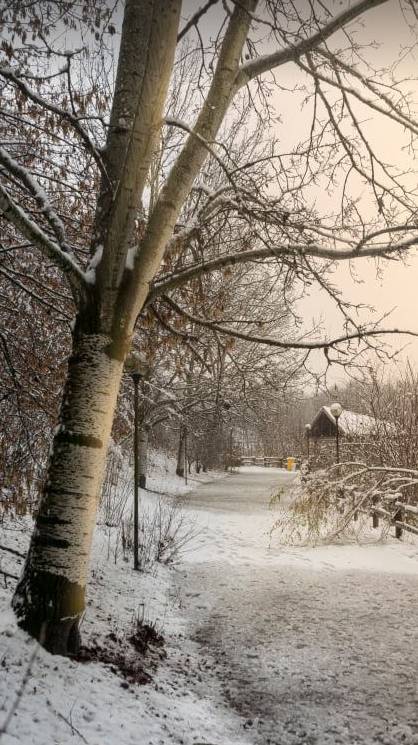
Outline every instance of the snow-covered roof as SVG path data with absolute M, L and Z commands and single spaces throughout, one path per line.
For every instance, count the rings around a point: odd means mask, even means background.
M 365 434 L 377 429 L 379 422 L 374 418 L 368 415 L 356 413 L 348 410 L 343 409 L 343 410 L 338 422 L 340 430 L 347 435 L 361 434 Z M 324 406 L 323 408 L 330 419 L 333 423 L 337 423 L 331 412 L 330 407 Z
M 347 435 L 359 435 L 368 434 L 381 428 L 381 425 L 387 425 L 388 423 L 380 421 L 368 415 L 356 413 L 345 409 L 344 408 L 338 421 L 340 433 Z M 312 425 L 313 426 L 319 418 L 323 412 L 331 422 L 336 425 L 335 417 L 332 414 L 329 406 L 323 406 L 313 420 Z

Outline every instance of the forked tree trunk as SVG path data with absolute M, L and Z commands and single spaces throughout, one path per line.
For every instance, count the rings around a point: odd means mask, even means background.
M 190 136 L 170 172 L 149 218 L 144 235 L 138 242 L 136 224 L 148 172 L 162 124 L 164 106 L 173 66 L 182 0 L 126 0 L 115 91 L 107 143 L 103 153 L 106 169 L 98 200 L 92 247 L 97 261 L 94 286 L 87 282 L 77 287 L 77 297 L 84 319 L 78 318 L 60 417 L 60 426 L 55 435 L 46 484 L 25 567 L 14 596 L 13 604 L 21 626 L 52 652 L 66 654 L 76 651 L 79 641 L 79 622 L 84 610 L 84 599 L 93 529 L 110 433 L 125 357 L 137 318 L 148 296 L 150 283 L 157 272 L 182 207 L 208 154 L 200 138 L 213 141 L 232 97 L 242 49 L 257 0 L 243 0 L 234 8 L 208 96 L 195 125 L 198 137 Z M 184 476 L 184 436 L 182 432 L 179 466 Z M 127 261 L 128 251 L 136 246 L 133 267 Z
M 108 336 L 97 334 L 80 334 L 74 341 L 69 364 L 58 428 L 55 433 L 48 471 L 48 475 L 23 573 L 15 591 L 13 606 L 21 626 L 53 653 L 70 654 L 76 651 L 79 644 L 79 623 L 85 607 L 85 590 L 98 498 L 102 482 L 108 444 L 124 361 L 115 357 L 114 345 Z

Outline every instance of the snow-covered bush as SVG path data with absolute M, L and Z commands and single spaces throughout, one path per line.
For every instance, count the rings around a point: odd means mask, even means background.
M 142 510 L 140 516 L 139 553 L 139 565 L 142 570 L 149 570 L 156 562 L 167 565 L 178 561 L 182 553 L 190 542 L 196 537 L 197 531 L 194 525 L 182 510 L 179 501 L 158 499 L 154 505 L 149 505 Z M 132 515 L 127 519 L 123 519 L 121 527 L 121 543 L 124 557 L 126 561 L 132 553 L 133 545 L 133 522 Z
M 282 541 L 289 543 L 306 543 L 315 544 L 325 542 L 359 539 L 367 533 L 371 523 L 371 516 L 383 497 L 379 487 L 382 483 L 382 469 L 374 469 L 360 463 L 346 463 L 310 474 L 305 474 L 303 479 L 297 480 L 293 487 L 293 500 L 286 511 L 282 512 L 271 529 L 271 533 L 278 532 Z M 391 524 L 390 513 L 388 512 L 389 521 L 384 521 L 379 524 L 380 532 L 376 537 L 382 538 L 388 531 Z M 393 494 L 388 483 L 387 497 Z
M 161 493 L 158 498 L 141 489 L 139 511 L 139 565 L 142 570 L 149 570 L 155 563 L 168 564 L 175 562 L 187 545 L 196 535 L 195 527 L 186 516 L 177 500 Z M 116 564 L 121 554 L 127 562 L 133 553 L 133 517 L 132 513 L 133 493 L 133 469 L 129 462 L 118 447 L 112 446 L 108 459 L 105 479 L 101 497 L 98 524 L 105 531 L 107 538 L 107 560 L 112 556 Z M 165 473 L 168 468 L 167 456 L 151 450 L 153 470 L 157 473 Z
M 370 466 L 365 463 L 349 462 L 333 466 L 328 469 L 307 475 L 295 484 L 294 491 L 294 498 L 287 512 L 282 514 L 273 526 L 272 532 L 279 531 L 282 539 L 288 542 L 308 542 L 312 543 L 339 540 L 349 537 L 359 539 L 372 527 L 380 531 L 374 535 L 380 537 L 386 535 L 390 527 L 395 525 L 399 538 L 404 530 L 418 534 L 418 502 L 415 489 L 418 483 L 418 470 L 409 468 L 382 466 Z

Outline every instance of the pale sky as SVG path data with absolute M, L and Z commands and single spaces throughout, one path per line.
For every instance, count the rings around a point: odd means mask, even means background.
M 376 264 L 371 260 L 358 261 L 355 265 L 358 283 L 353 280 L 348 264 L 340 265 L 333 277 L 334 284 L 343 289 L 345 298 L 355 303 L 361 303 L 375 306 L 376 314 L 363 314 L 363 321 L 369 317 L 372 321 L 392 310 L 392 316 L 381 325 L 386 328 L 402 328 L 418 332 L 418 251 L 409 254 L 406 264 L 391 262 L 382 265 L 382 276 L 377 277 Z M 397 59 L 403 47 L 403 60 L 398 72 L 407 77 L 417 75 L 417 51 L 406 53 L 404 49 L 415 40 L 407 26 L 398 1 L 394 0 L 384 6 L 371 11 L 364 18 L 364 29 L 360 35 L 361 39 L 377 40 L 381 48 L 372 51 L 374 64 L 383 67 Z M 303 300 L 299 306 L 308 329 L 316 321 L 322 319 L 325 332 L 338 333 L 341 329 L 334 306 L 323 291 L 314 288 L 310 297 Z M 410 167 L 417 167 L 406 152 L 400 155 L 399 142 L 400 131 L 376 117 L 367 127 L 385 160 Z M 404 361 L 408 358 L 418 368 L 418 338 L 405 337 L 390 337 L 394 349 L 407 345 L 399 359 Z M 295 116 L 297 101 L 287 98 L 286 105 L 292 108 L 292 129 L 295 136 L 302 129 L 303 113 Z M 295 80 L 295 67 L 289 64 L 281 73 L 283 81 L 291 85 Z M 331 381 L 340 381 L 342 373 L 339 367 L 330 376 Z M 417 93 L 415 100 L 418 102 L 418 84 L 415 80 L 407 85 Z M 277 96 L 278 109 L 283 105 L 283 93 Z M 321 205 L 321 194 L 316 204 Z M 330 203 L 325 197 L 324 206 Z M 324 358 L 321 352 L 319 358 Z
M 391 262 L 381 267 L 381 276 L 377 276 L 376 263 L 370 260 L 358 261 L 355 266 L 358 282 L 353 281 L 348 264 L 340 265 L 333 277 L 334 283 L 343 289 L 345 298 L 355 303 L 361 303 L 375 306 L 375 314 L 363 314 L 362 320 L 375 320 L 392 310 L 392 315 L 381 326 L 388 328 L 402 328 L 418 331 L 417 304 L 418 288 L 418 250 L 408 256 L 407 264 Z M 405 15 L 398 0 L 391 1 L 365 14 L 356 33 L 358 41 L 376 43 L 376 48 L 368 49 L 367 58 L 378 68 L 385 67 L 401 57 L 402 61 L 398 67 L 398 73 L 405 77 L 417 76 L 418 67 L 418 51 L 408 49 L 417 39 L 408 27 Z M 278 125 L 277 132 L 285 149 L 290 145 L 305 138 L 310 124 L 307 110 L 301 110 L 302 95 L 281 90 L 272 96 L 278 115 L 283 118 L 284 128 Z M 376 116 L 374 120 L 367 111 L 367 129 L 384 160 L 408 167 L 416 167 L 406 152 L 402 153 L 399 147 L 400 129 Z M 338 334 L 341 330 L 335 307 L 323 291 L 314 288 L 310 296 L 298 304 L 307 329 L 321 319 L 325 334 Z M 408 357 L 418 368 L 418 338 L 408 337 L 386 337 L 387 342 L 391 341 L 394 350 L 407 345 L 399 359 L 405 361 Z M 219 14 L 224 15 L 224 9 L 219 5 L 214 6 L 200 23 L 201 31 L 206 38 L 219 29 Z M 277 83 L 292 90 L 296 82 L 301 82 L 300 72 L 292 62 L 279 69 Z M 326 213 L 332 205 L 329 196 L 315 194 L 316 205 Z M 185 0 L 184 7 L 186 16 L 202 4 L 192 0 Z M 335 14 L 351 3 L 346 0 L 328 4 Z M 331 38 L 329 43 L 331 49 L 345 44 L 341 33 Z M 341 381 L 341 368 L 336 367 L 329 377 L 331 382 Z M 414 81 L 407 85 L 417 94 L 415 99 L 418 103 L 418 82 Z M 323 353 L 319 352 L 317 357 L 323 362 Z M 303 7 L 304 0 L 299 0 L 299 6 Z M 363 205 L 364 213 L 367 214 L 367 205 Z M 413 16 L 409 11 L 409 22 Z
M 375 307 L 376 312 L 372 314 L 364 314 L 363 318 L 369 318 L 373 321 L 393 309 L 391 316 L 382 323 L 382 328 L 401 328 L 418 332 L 418 258 L 416 253 L 409 258 L 408 266 L 393 262 L 384 269 L 382 278 L 377 278 L 374 262 L 364 261 L 358 264 L 358 275 L 362 283 L 358 284 L 353 281 L 347 266 L 341 266 L 334 276 L 336 285 L 344 289 L 344 297 L 355 303 L 366 303 Z M 332 334 L 337 334 L 341 328 L 337 321 L 335 309 L 323 291 L 314 291 L 310 297 L 301 302 L 299 307 L 308 328 L 322 317 L 325 330 Z M 416 369 L 418 366 L 418 338 L 398 335 L 388 338 L 394 351 L 405 347 L 398 358 L 400 364 L 404 364 L 408 358 Z M 342 378 L 341 370 L 336 367 L 329 377 L 332 382 L 340 382 Z M 371 356 L 371 364 L 379 364 Z

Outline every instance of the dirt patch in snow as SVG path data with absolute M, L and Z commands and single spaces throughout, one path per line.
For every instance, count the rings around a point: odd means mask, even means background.
M 156 668 L 159 661 L 166 658 L 166 652 L 164 646 L 164 638 L 152 625 L 145 623 L 138 623 L 134 633 L 127 637 L 119 637 L 113 632 L 108 633 L 103 641 L 94 640 L 87 646 L 82 646 L 73 659 L 81 663 L 100 663 L 106 665 L 113 673 L 122 677 L 121 686 L 126 688 L 132 685 L 145 685 L 152 681 L 150 670 Z

